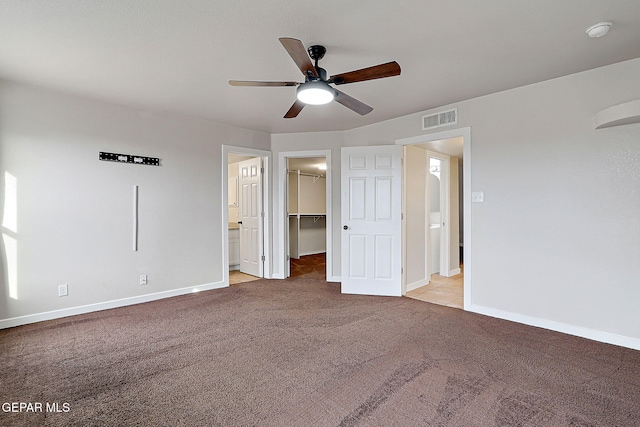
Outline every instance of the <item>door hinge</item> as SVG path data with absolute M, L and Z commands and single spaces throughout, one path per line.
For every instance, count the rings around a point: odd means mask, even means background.
M 267 260 L 266 259 L 265 255 L 263 255 L 262 254 L 261 259 L 263 262 Z
M 265 217 L 265 213 L 263 210 L 261 213 L 261 217 L 264 218 Z
M 404 274 L 404 270 L 405 269 L 401 268 L 401 274 Z
M 264 175 L 264 167 L 261 167 L 260 171 L 262 175 L 263 173 Z
M 401 220 L 404 220 L 404 213 L 401 213 Z

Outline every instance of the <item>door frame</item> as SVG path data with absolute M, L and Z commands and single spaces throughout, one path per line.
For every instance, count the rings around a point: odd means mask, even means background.
M 332 183 L 331 150 L 307 150 L 303 151 L 294 151 L 280 152 L 278 156 L 278 198 L 276 214 L 281 232 L 280 246 L 276 249 L 279 257 L 282 261 L 282 277 L 277 277 L 283 279 L 290 276 L 290 269 L 289 258 L 287 260 L 289 240 L 288 194 L 288 184 L 287 159 L 294 158 L 324 157 L 327 165 L 325 182 L 326 208 L 326 217 L 325 219 L 326 229 L 325 233 L 326 237 L 326 280 L 335 282 L 341 279 L 334 277 L 333 270 L 332 253 L 333 255 L 332 238 L 333 232 L 331 187 Z
M 471 201 L 472 185 L 472 168 L 471 147 L 472 143 L 470 127 L 459 128 L 406 138 L 396 140 L 395 143 L 401 145 L 408 145 L 421 144 L 446 139 L 461 137 L 463 138 L 463 219 L 464 261 L 464 310 L 470 310 L 472 302 L 472 271 L 473 267 L 472 260 L 472 205 Z M 406 240 L 406 231 L 403 225 L 403 247 Z M 403 275 L 403 293 L 406 292 L 406 284 Z
M 222 219 L 221 224 L 223 232 L 222 234 L 223 274 L 223 286 L 229 286 L 229 253 L 228 212 L 228 158 L 231 153 L 261 158 L 264 171 L 261 188 L 262 206 L 264 213 L 262 220 L 262 254 L 265 258 L 263 265 L 263 278 L 271 278 L 272 274 L 271 237 L 272 233 L 271 218 L 271 176 L 272 153 L 269 151 L 222 144 L 222 150 L 221 166 L 222 176 L 221 201 Z

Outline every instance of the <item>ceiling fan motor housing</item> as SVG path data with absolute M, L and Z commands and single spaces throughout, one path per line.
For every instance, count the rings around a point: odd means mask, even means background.
M 323 58 L 326 52 L 326 48 L 324 46 L 318 45 L 311 45 L 307 50 L 311 59 L 315 60 L 317 64 L 317 61 Z
M 315 61 L 314 67 L 318 75 L 318 77 L 307 74 L 307 78 L 306 81 L 315 81 L 317 80 L 326 81 L 327 77 L 326 70 L 318 66 L 318 61 L 323 58 L 326 52 L 326 47 L 319 45 L 313 45 L 306 49 L 311 59 Z

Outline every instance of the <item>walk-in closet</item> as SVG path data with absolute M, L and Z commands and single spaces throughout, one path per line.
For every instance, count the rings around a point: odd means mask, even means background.
M 296 259 L 302 256 L 322 253 L 326 253 L 326 180 L 325 171 L 321 168 L 326 166 L 324 158 L 306 158 L 302 159 L 288 159 L 288 203 L 289 225 L 289 256 Z

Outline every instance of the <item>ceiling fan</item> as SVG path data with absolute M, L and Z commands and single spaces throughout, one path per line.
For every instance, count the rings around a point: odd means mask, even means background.
M 333 100 L 362 115 L 368 114 L 373 108 L 335 88 L 330 84 L 339 85 L 400 75 L 401 71 L 399 64 L 394 61 L 362 69 L 331 76 L 327 78 L 326 70 L 318 66 L 318 61 L 324 57 L 326 50 L 325 46 L 316 45 L 310 46 L 307 51 L 300 40 L 291 38 L 279 38 L 280 42 L 292 58 L 305 77 L 305 82 L 301 83 L 293 81 L 283 82 L 251 81 L 244 81 L 230 80 L 229 85 L 236 86 L 275 87 L 284 86 L 297 86 L 297 99 L 283 118 L 295 118 L 306 104 L 315 105 L 327 104 Z M 311 61 L 315 60 L 315 66 Z

